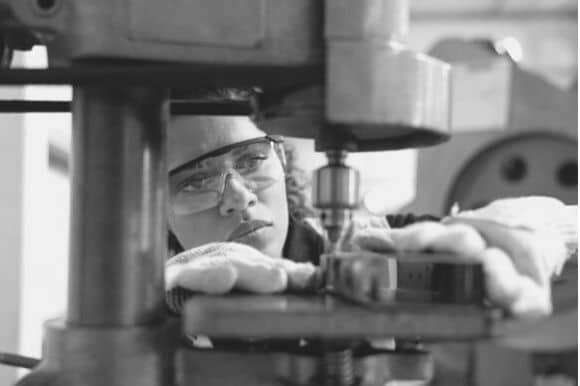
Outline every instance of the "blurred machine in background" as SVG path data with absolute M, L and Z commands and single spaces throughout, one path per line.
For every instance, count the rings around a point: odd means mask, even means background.
M 518 64 L 517 41 L 514 52 L 510 52 L 512 41 L 471 40 L 447 39 L 439 42 L 430 50 L 430 54 L 452 64 L 453 99 L 451 116 L 452 138 L 440 146 L 418 150 L 416 198 L 405 210 L 417 213 L 446 215 L 456 203 L 461 210 L 478 208 L 498 198 L 531 195 L 543 195 L 555 197 L 570 205 L 577 204 L 578 157 L 577 88 L 562 89 L 555 86 L 542 77 L 526 70 Z M 577 373 L 577 351 L 541 350 L 514 350 L 491 343 L 480 342 L 469 347 L 453 348 L 470 359 L 478 385 L 518 385 L 541 384 L 540 379 L 551 379 L 552 384 L 571 384 L 570 376 Z M 553 302 L 557 308 L 570 303 L 577 290 L 577 260 L 572 260 L 566 269 L 561 283 L 554 284 Z M 555 330 L 537 331 L 537 336 L 553 336 Z
M 430 54 L 452 64 L 453 95 L 451 124 L 453 132 L 451 140 L 437 147 L 418 150 L 416 195 L 414 202 L 406 209 L 419 213 L 446 214 L 455 202 L 462 209 L 481 207 L 495 198 L 538 194 L 556 197 L 568 204 L 577 204 L 577 139 L 578 135 L 577 114 L 577 91 L 559 89 L 541 77 L 522 69 L 500 42 L 481 40 L 468 41 L 449 39 L 435 44 Z

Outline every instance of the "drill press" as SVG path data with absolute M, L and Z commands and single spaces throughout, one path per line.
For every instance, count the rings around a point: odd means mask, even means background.
M 18 385 L 131 385 L 164 386 L 168 385 L 291 384 L 377 385 L 393 379 L 428 379 L 433 372 L 428 354 L 415 347 L 395 352 L 365 346 L 364 339 L 390 337 L 436 341 L 486 336 L 489 332 L 488 316 L 476 306 L 461 304 L 429 305 L 361 301 L 373 307 L 360 307 L 332 295 L 226 296 L 222 298 L 198 296 L 185 306 L 182 330 L 187 335 L 203 334 L 218 339 L 241 339 L 255 343 L 225 350 L 179 349 L 177 325 L 163 318 L 164 207 L 164 126 L 167 120 L 167 88 L 183 86 L 184 78 L 191 87 L 259 87 L 274 98 L 260 106 L 262 117 L 272 125 L 282 124 L 317 138 L 319 150 L 327 152 L 328 165 L 317 171 L 315 201 L 329 240 L 322 270 L 331 274 L 331 260 L 341 274 L 326 278 L 329 286 L 343 288 L 342 295 L 368 294 L 350 291 L 353 281 L 378 287 L 389 269 L 383 257 L 340 256 L 340 238 L 358 204 L 358 174 L 344 162 L 348 151 L 385 150 L 438 144 L 449 136 L 449 65 L 404 48 L 408 25 L 407 0 L 328 0 L 319 3 L 308 0 L 199 0 L 167 4 L 151 0 L 36 0 L 22 1 L 0 0 L 0 25 L 8 44 L 24 49 L 39 43 L 48 47 L 50 68 L 42 70 L 2 70 L 0 76 L 1 84 L 74 84 L 73 110 L 74 134 L 73 204 L 69 283 L 69 312 L 65 318 L 47 322 L 43 361 Z M 458 283 L 473 282 L 475 275 L 460 273 Z

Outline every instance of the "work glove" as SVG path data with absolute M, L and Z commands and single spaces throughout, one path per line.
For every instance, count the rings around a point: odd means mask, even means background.
M 216 242 L 187 250 L 173 257 L 166 262 L 165 276 L 166 298 L 168 306 L 175 312 L 179 313 L 183 302 L 193 293 L 218 294 L 224 294 L 236 289 L 265 294 L 270 293 L 276 293 L 288 290 L 306 290 L 313 286 L 316 269 L 312 263 L 299 263 L 286 259 L 269 257 L 252 247 L 243 244 L 232 242 Z
M 550 281 L 553 276 L 559 274 L 565 261 L 577 247 L 577 215 L 575 207 L 567 207 L 558 200 L 546 197 L 526 197 L 524 198 L 498 200 L 481 209 L 457 213 L 445 218 L 440 222 L 421 222 L 399 229 L 388 230 L 372 227 L 360 230 L 353 238 L 353 242 L 363 249 L 377 252 L 414 251 L 449 252 L 456 256 L 458 262 L 481 262 L 484 271 L 486 291 L 489 301 L 503 308 L 513 315 L 519 317 L 529 317 L 547 315 L 552 311 Z

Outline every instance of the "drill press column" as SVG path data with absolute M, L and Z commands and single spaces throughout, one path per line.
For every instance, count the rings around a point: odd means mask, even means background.
M 164 132 L 167 118 L 163 116 L 167 106 L 163 105 L 163 92 L 144 88 L 88 87 L 76 87 L 74 99 L 73 161 L 69 290 L 67 321 L 71 323 L 85 325 L 127 325 L 142 324 L 160 317 L 163 305 L 163 283 L 165 218 L 164 214 L 166 177 Z
M 169 111 L 165 90 L 146 87 L 77 86 L 74 93 L 73 108 L 73 156 L 70 260 L 67 316 L 47 322 L 42 360 L 39 366 L 18 382 L 18 386 L 123 386 L 128 385 L 161 386 L 173 385 L 173 353 L 178 335 L 165 320 L 163 304 L 166 225 L 165 219 L 167 176 L 165 156 L 165 130 Z

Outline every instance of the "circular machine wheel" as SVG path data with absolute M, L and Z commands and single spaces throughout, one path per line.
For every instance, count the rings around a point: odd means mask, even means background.
M 570 205 L 577 204 L 577 185 L 578 173 L 577 140 L 561 135 L 550 133 L 527 133 L 505 138 L 491 144 L 471 158 L 454 179 L 446 200 L 447 212 L 455 202 L 462 209 L 472 209 L 480 207 L 497 198 L 531 195 L 544 195 L 557 198 Z

